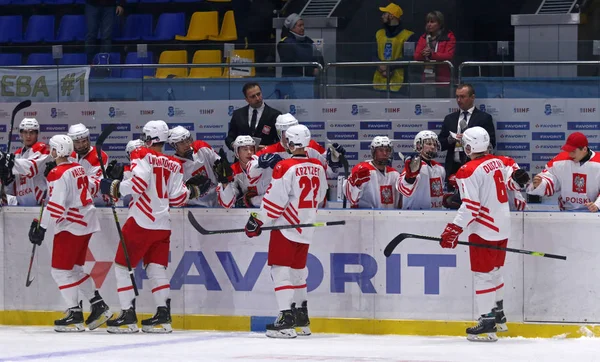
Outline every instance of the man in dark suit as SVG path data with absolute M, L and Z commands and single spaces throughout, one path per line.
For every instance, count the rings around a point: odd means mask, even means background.
M 229 130 L 225 142 L 227 147 L 233 151 L 232 143 L 234 142 L 237 136 L 244 135 L 249 135 L 255 138 L 260 138 L 260 142 L 256 141 L 259 148 L 276 143 L 279 141 L 275 126 L 276 118 L 282 113 L 277 110 L 270 107 L 264 103 L 261 89 L 258 83 L 251 82 L 244 85 L 242 90 L 248 105 L 234 111 L 229 126 Z
M 444 119 L 441 131 L 438 137 L 442 151 L 447 150 L 445 161 L 446 181 L 450 175 L 455 174 L 458 170 L 468 159 L 460 143 L 463 132 L 468 128 L 479 126 L 485 129 L 489 133 L 491 146 L 495 148 L 496 144 L 494 123 L 491 115 L 476 108 L 474 104 L 475 100 L 475 92 L 471 84 L 462 84 L 457 87 L 456 94 L 456 98 L 459 110 L 448 115 Z M 447 182 L 448 191 L 453 191 L 454 187 Z

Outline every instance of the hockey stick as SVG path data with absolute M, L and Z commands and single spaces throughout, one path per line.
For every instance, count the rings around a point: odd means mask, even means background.
M 271 230 L 278 230 L 299 228 L 318 227 L 330 226 L 339 225 L 345 225 L 345 221 L 335 221 L 331 222 L 322 222 L 303 224 L 287 225 L 264 227 L 260 229 L 264 231 Z M 202 227 L 198 222 L 190 211 L 188 211 L 188 218 L 193 227 L 202 235 L 228 234 L 235 233 L 240 233 L 245 232 L 245 229 L 236 229 L 214 230 L 207 230 Z
M 7 148 L 6 153 L 10 153 L 14 124 L 15 119 L 17 114 L 22 110 L 31 106 L 32 103 L 31 100 L 26 100 L 21 102 L 13 109 L 13 111 L 11 116 L 11 120 L 10 127 L 8 137 Z M 5 186 L 3 181 L 0 187 L 0 195 L 4 195 L 5 193 Z M 0 206 L 1 208 L 1 203 Z
M 26 282 L 26 287 L 29 287 L 32 283 L 35 277 L 30 279 L 32 267 L 34 259 L 37 244 L 33 244 L 28 270 Z M 47 189 L 43 195 L 42 200 L 38 222 L 36 229 L 36 231 L 39 230 L 40 225 L 41 225 L 44 208 L 44 202 L 46 198 L 47 193 Z
M 121 228 L 116 209 L 113 198 L 109 195 L 110 204 L 119 236 L 121 245 L 123 249 L 129 275 L 131 279 L 132 285 L 134 289 L 135 296 L 139 295 L 138 289 L 135 281 L 135 277 L 133 271 L 130 261 L 125 242 L 122 233 Z M 95 146 L 102 173 L 104 178 L 107 178 L 107 175 L 104 163 L 102 157 L 102 146 L 104 142 L 117 126 L 116 124 L 109 124 L 102 132 L 98 137 Z
M 341 154 L 339 156 L 340 161 L 341 161 L 344 168 L 344 176 L 347 181 L 349 174 L 349 164 L 345 156 Z M 343 201 L 343 209 L 345 209 L 347 205 L 347 200 L 345 192 L 344 193 L 342 189 Z
M 478 243 L 472 243 L 468 242 L 458 241 L 457 244 L 463 245 L 498 250 L 529 255 L 549 258 L 563 260 L 567 260 L 566 256 L 545 253 L 520 249 L 508 248 L 501 247 L 497 246 Z M 392 253 L 393 251 L 404 239 L 411 238 L 428 240 L 440 242 L 443 239 L 436 237 L 426 236 L 414 234 L 406 233 L 401 233 L 388 243 L 389 244 L 385 247 L 384 254 L 388 258 Z

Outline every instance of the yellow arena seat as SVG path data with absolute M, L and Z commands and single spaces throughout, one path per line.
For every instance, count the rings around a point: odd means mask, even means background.
M 183 36 L 178 35 L 174 36 L 176 40 L 187 41 L 196 41 L 207 40 L 211 36 L 216 36 L 219 34 L 218 21 L 218 11 L 211 11 L 207 12 L 193 12 L 188 29 L 187 35 Z
M 194 53 L 194 55 L 192 63 L 197 64 L 206 64 L 213 63 L 218 64 L 222 63 L 222 54 L 221 50 L 199 50 Z M 200 68 L 194 68 L 193 66 L 190 70 L 189 78 L 218 78 L 222 76 L 222 67 Z
M 219 34 L 215 36 L 209 35 L 208 39 L 212 41 L 233 41 L 238 39 L 236 25 L 233 11 L 231 9 L 225 13 Z
M 186 64 L 188 63 L 186 50 L 180 50 L 176 51 L 163 51 L 160 55 L 159 60 L 159 64 Z M 180 78 L 184 78 L 188 76 L 188 68 L 157 68 L 156 73 L 156 78 L 166 78 L 171 75 Z

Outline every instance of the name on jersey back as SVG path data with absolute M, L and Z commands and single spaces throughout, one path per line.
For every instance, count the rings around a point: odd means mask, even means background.
M 296 176 L 314 175 L 315 176 L 319 175 L 319 171 L 320 167 L 314 166 L 301 166 L 296 168 Z

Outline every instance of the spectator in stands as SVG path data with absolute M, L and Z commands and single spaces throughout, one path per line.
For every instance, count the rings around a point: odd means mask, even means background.
M 228 135 L 225 141 L 227 147 L 233 151 L 233 143 L 238 136 L 243 135 L 249 135 L 253 137 L 259 148 L 264 148 L 265 146 L 279 142 L 275 126 L 276 118 L 282 113 L 277 110 L 268 106 L 264 102 L 261 88 L 259 84 L 254 82 L 249 82 L 244 85 L 242 90 L 248 105 L 234 111 L 229 126 Z
M 446 172 L 446 182 L 451 175 L 455 174 L 462 165 L 468 160 L 461 143 L 461 139 L 465 130 L 472 127 L 479 126 L 484 128 L 489 135 L 492 148 L 495 148 L 496 144 L 494 123 L 491 115 L 475 107 L 475 91 L 471 84 L 459 84 L 456 90 L 456 99 L 459 110 L 448 115 L 444 119 L 440 133 L 438 137 L 442 151 L 447 150 L 444 167 Z M 448 191 L 453 191 L 454 187 L 447 181 L 447 187 Z
M 402 16 L 403 12 L 402 8 L 391 2 L 388 6 L 378 8 L 382 13 L 383 28 L 377 31 L 376 35 L 377 49 L 377 56 L 376 60 L 381 61 L 412 60 L 404 58 L 404 42 L 417 42 L 417 36 L 410 30 L 404 29 L 400 20 Z M 377 90 L 387 91 L 387 78 L 389 72 L 389 77 L 390 83 L 404 83 L 405 67 L 380 65 L 375 72 L 373 79 L 374 88 Z M 390 86 L 390 92 L 397 92 L 401 90 L 402 84 Z
M 87 31 L 85 42 L 85 49 L 88 59 L 88 63 L 91 64 L 94 53 L 99 53 L 95 47 L 96 41 L 99 31 L 101 43 L 100 53 L 110 53 L 111 49 L 113 28 L 118 16 L 122 15 L 124 11 L 121 5 L 121 0 L 86 0 L 85 7 L 85 12 Z
M 434 11 L 427 14 L 426 19 L 426 32 L 419 38 L 414 55 L 414 59 L 418 61 L 452 61 L 454 55 L 456 43 L 456 39 L 453 33 L 445 28 L 445 24 L 444 15 L 439 11 Z M 451 74 L 449 67 L 445 65 L 439 65 L 437 66 L 425 66 L 422 77 L 422 81 L 427 82 L 450 82 Z M 445 92 L 437 96 L 448 97 L 447 87 L 436 87 L 431 89 L 438 89 Z
M 317 62 L 323 64 L 323 58 L 321 52 L 315 47 L 314 42 L 311 38 L 305 35 L 304 21 L 297 13 L 293 13 L 285 19 L 281 35 L 282 37 L 281 41 L 278 43 L 277 48 L 281 62 Z M 316 67 L 284 67 L 282 71 L 282 76 L 318 76 L 320 70 Z

